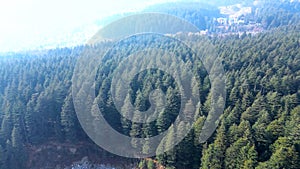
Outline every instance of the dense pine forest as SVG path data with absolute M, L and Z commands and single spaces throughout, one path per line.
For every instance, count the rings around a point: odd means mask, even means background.
M 175 42 L 167 40 L 159 36 L 146 36 L 141 38 L 134 36 L 120 42 L 115 51 L 108 52 L 105 59 L 99 66 L 95 80 L 95 101 L 103 112 L 105 118 L 114 129 L 127 136 L 144 138 L 154 136 L 168 129 L 174 121 L 180 107 L 180 93 L 177 85 L 172 77 L 159 70 L 152 69 L 142 72 L 135 77 L 131 86 L 130 96 L 123 102 L 130 102 L 140 111 L 146 110 L 150 107 L 150 103 L 147 99 L 151 91 L 158 88 L 167 96 L 165 102 L 166 108 L 162 111 L 157 111 L 158 119 L 149 123 L 142 124 L 129 121 L 120 115 L 114 106 L 109 88 L 112 82 L 112 73 L 122 59 L 146 46 L 151 46 L 173 52 L 177 50 L 182 51 L 175 56 L 185 61 L 197 78 L 199 90 L 200 96 L 199 115 L 192 114 L 188 117 L 194 120 L 196 124 L 180 124 L 175 128 L 176 134 L 184 134 L 189 125 L 193 125 L 191 130 L 183 140 L 171 150 L 154 157 L 136 160 L 115 156 L 98 147 L 84 132 L 77 118 L 73 102 L 72 91 L 72 77 L 78 59 L 84 50 L 100 50 L 107 42 L 92 46 L 87 45 L 70 48 L 61 48 L 48 50 L 0 54 L 0 169 L 39 168 L 32 158 L 41 148 L 50 144 L 59 146 L 74 145 L 79 150 L 79 145 L 86 148 L 78 154 L 61 151 L 57 154 L 65 157 L 55 162 L 63 166 L 72 164 L 64 159 L 78 159 L 79 155 L 86 156 L 97 154 L 99 159 L 108 157 L 122 161 L 138 163 L 137 167 L 144 169 L 153 169 L 159 167 L 185 169 L 284 169 L 300 169 L 300 43 L 299 6 L 294 6 L 295 11 L 289 12 L 284 12 L 285 6 L 275 6 L 264 9 L 270 16 L 257 13 L 256 18 L 262 23 L 266 30 L 255 35 L 244 33 L 240 35 L 210 36 L 195 34 L 181 34 L 173 36 L 183 36 L 188 42 L 201 51 L 205 51 L 208 42 L 214 45 L 218 57 L 222 62 L 226 76 L 226 98 L 219 99 L 225 102 L 225 109 L 217 129 L 209 139 L 202 143 L 198 139 L 203 125 L 211 106 L 211 86 L 208 74 L 200 61 L 192 52 Z M 164 144 L 170 144 L 176 135 L 171 133 L 166 139 Z M 146 143 L 141 152 L 147 153 L 148 148 Z M 275 9 L 282 8 L 281 12 L 274 14 Z M 55 164 L 49 164 L 48 168 L 55 168 Z M 48 157 L 45 152 L 37 155 Z M 140 143 L 132 141 L 132 147 Z M 153 55 L 162 55 L 165 53 L 153 53 Z M 198 104 L 191 101 L 187 104 Z M 126 104 L 122 108 L 127 109 Z M 58 151 L 57 148 L 50 151 Z
M 196 35 L 186 37 L 195 44 L 205 44 L 205 41 L 210 41 L 216 46 L 217 54 L 221 57 L 226 73 L 226 88 L 227 92 L 226 107 L 219 126 L 217 130 L 209 140 L 203 144 L 199 143 L 197 138 L 209 107 L 210 84 L 205 71 L 200 68 L 194 68 L 201 82 L 200 88 L 202 95 L 201 112 L 193 129 L 184 140 L 171 151 L 153 158 L 163 165 L 172 168 L 299 168 L 300 138 L 300 109 L 299 104 L 300 94 L 299 90 L 300 80 L 299 26 L 290 26 L 255 35 L 229 36 L 221 38 L 207 38 Z M 75 144 L 79 142 L 91 142 L 80 127 L 74 109 L 71 93 L 71 79 L 75 64 L 82 48 L 93 48 L 84 46 L 71 49 L 66 48 L 46 51 L 42 53 L 27 53 L 13 54 L 1 57 L 1 81 L 1 127 L 0 134 L 1 168 L 22 168 L 27 165 L 29 145 L 42 145 L 50 140 L 59 143 L 66 143 Z M 97 79 L 97 91 L 98 97 L 103 97 L 102 102 L 99 106 L 106 110 L 105 114 L 108 121 L 123 134 L 144 137 L 155 135 L 170 125 L 178 107 L 178 92 L 170 77 L 158 71 L 151 71 L 142 73 L 137 78 L 137 82 L 132 91 L 133 103 L 140 109 L 146 109 L 149 103 L 143 97 L 152 87 L 160 86 L 166 94 L 169 108 L 161 114 L 155 123 L 144 126 L 133 124 L 121 118 L 113 107 L 107 87 L 110 82 L 110 72 L 114 68 L 116 60 L 108 59 L 99 70 L 99 75 Z M 140 168 L 154 167 L 153 161 L 148 159 L 140 162 Z M 124 43 L 126 49 L 130 49 L 129 43 Z M 193 56 L 185 59 L 193 61 Z M 177 45 L 171 45 L 170 50 Z M 151 41 L 155 46 L 155 41 Z M 188 54 L 181 57 L 190 56 Z

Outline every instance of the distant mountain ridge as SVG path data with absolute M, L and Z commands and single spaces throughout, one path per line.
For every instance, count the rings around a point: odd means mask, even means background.
M 24 42 L 14 42 L 15 47 L 2 44 L 2 51 L 18 51 L 44 49 L 49 49 L 67 47 L 72 47 L 80 45 L 83 45 L 102 27 L 120 18 L 142 12 L 159 12 L 174 15 L 183 18 L 197 26 L 201 30 L 208 30 L 208 33 L 217 33 L 248 32 L 259 32 L 265 29 L 269 29 L 288 24 L 293 24 L 299 22 L 300 10 L 300 0 L 269 0 L 257 1 L 248 0 L 244 1 L 238 0 L 231 0 L 227 1 L 219 0 L 208 1 L 204 0 L 196 1 L 190 0 L 192 1 L 181 2 L 163 3 L 152 5 L 134 12 L 125 12 L 100 19 L 87 25 L 83 25 L 79 28 L 75 28 L 72 32 L 63 32 L 57 37 L 32 39 L 32 42 L 22 43 Z M 224 13 L 224 9 L 229 8 L 232 6 L 233 8 L 240 7 L 239 15 L 238 11 L 229 13 Z M 230 23 L 243 24 L 243 26 L 233 25 Z M 251 13 L 244 12 L 250 8 Z M 236 14 L 237 18 L 229 17 L 229 15 L 233 16 Z

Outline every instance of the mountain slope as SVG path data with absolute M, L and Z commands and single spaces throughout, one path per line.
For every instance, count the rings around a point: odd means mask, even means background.
M 214 135 L 205 144 L 200 144 L 197 139 L 204 120 L 210 107 L 210 85 L 207 75 L 201 66 L 195 70 L 200 77 L 202 98 L 201 113 L 194 128 L 183 141 L 173 149 L 154 158 L 161 164 L 168 167 L 183 168 L 284 168 L 299 168 L 300 140 L 299 136 L 300 129 L 299 125 L 300 111 L 299 105 L 300 93 L 300 54 L 298 50 L 300 46 L 299 25 L 289 26 L 253 36 L 249 35 L 208 38 L 197 35 L 192 35 L 185 37 L 200 49 L 206 49 L 206 41 L 210 41 L 215 45 L 218 56 L 222 59 L 227 79 L 227 88 L 226 108 L 219 127 Z M 0 168 L 26 168 L 26 162 L 28 158 L 29 147 L 47 144 L 48 140 L 71 144 L 76 144 L 82 142 L 92 144 L 81 128 L 76 117 L 71 96 L 71 80 L 75 64 L 83 49 L 96 50 L 101 50 L 101 45 L 92 47 L 84 46 L 71 49 L 67 48 L 51 50 L 41 53 L 32 54 L 28 53 L 0 57 L 0 102 L 2 106 L 0 110 Z M 106 62 L 111 64 L 100 63 L 105 67 L 99 66 L 99 71 L 105 74 L 98 76 L 96 94 L 104 100 L 97 105 L 105 110 L 104 115 L 109 123 L 120 132 L 126 135 L 147 137 L 152 136 L 166 129 L 171 124 L 179 104 L 178 100 L 169 105 L 169 113 L 163 111 L 157 122 L 150 124 L 151 127 L 136 125 L 121 118 L 110 102 L 110 96 L 106 87 L 110 82 L 111 71 L 119 61 L 108 55 Z M 132 96 L 134 104 L 141 109 L 147 108 L 150 104 L 142 98 L 149 93 L 147 79 L 158 85 L 171 84 L 164 89 L 169 99 L 176 99 L 176 84 L 172 84 L 172 79 L 156 71 L 139 74 Z M 127 56 L 126 50 L 138 51 L 139 45 L 131 46 L 135 39 L 128 39 L 128 43 L 124 43 L 118 47 L 124 49 L 122 55 Z M 150 45 L 158 45 L 158 41 L 153 40 L 151 36 L 143 40 Z M 188 58 L 182 57 L 194 63 L 198 62 L 192 57 Z M 93 152 L 100 150 L 96 146 L 88 150 Z M 111 156 L 108 152 L 102 156 Z M 27 167 L 34 168 L 33 164 Z M 173 50 L 172 46 L 167 50 Z M 64 160 L 58 163 L 64 164 Z M 147 165 L 143 161 L 141 165 Z M 131 159 L 120 159 L 126 161 Z

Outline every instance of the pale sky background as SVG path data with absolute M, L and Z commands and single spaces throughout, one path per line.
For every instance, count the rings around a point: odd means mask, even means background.
M 140 10 L 146 6 L 152 4 L 170 1 L 177 1 L 175 0 L 100 0 L 0 0 L 0 52 L 14 50 L 25 50 L 29 48 L 34 48 L 39 45 L 45 45 L 44 42 L 51 41 L 51 43 L 60 43 L 57 37 L 63 38 L 66 34 L 71 34 L 74 29 L 93 23 L 95 20 L 99 20 L 105 16 L 121 12 Z M 94 33 L 98 28 L 91 29 L 90 33 Z M 70 35 L 68 37 L 64 37 L 66 42 L 66 40 Z

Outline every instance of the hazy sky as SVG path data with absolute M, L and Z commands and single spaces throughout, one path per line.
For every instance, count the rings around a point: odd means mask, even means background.
M 38 37 L 46 37 L 54 36 L 60 32 L 67 32 L 79 26 L 90 23 L 105 16 L 113 14 L 122 11 L 138 10 L 150 4 L 169 1 L 175 1 L 173 0 L 0 0 L 0 52 L 1 50 L 1 46 L 12 45 L 16 42 L 20 43 L 24 43 Z

